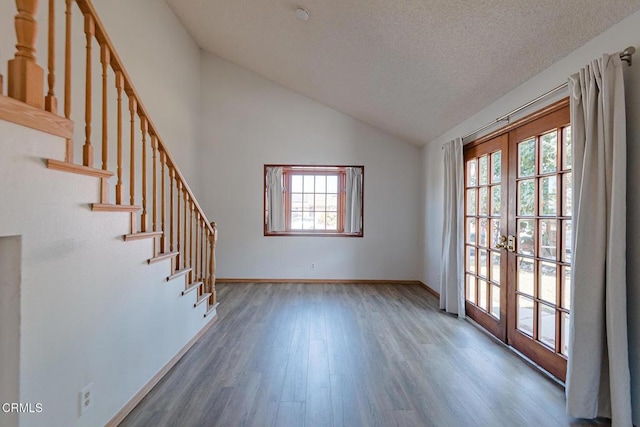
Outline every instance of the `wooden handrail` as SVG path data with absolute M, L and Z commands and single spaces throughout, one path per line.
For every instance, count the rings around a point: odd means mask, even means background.
M 175 169 L 177 177 L 182 181 L 184 189 L 189 193 L 190 198 L 199 212 L 206 218 L 203 210 L 196 200 L 192 191 L 177 164 L 174 160 L 161 137 L 159 135 L 157 128 L 150 118 L 150 116 L 135 88 L 129 75 L 124 68 L 123 63 L 116 51 L 114 45 L 109 37 L 103 24 L 90 0 L 76 0 L 76 2 L 83 13 L 91 15 L 93 19 L 95 27 L 95 37 L 99 43 L 103 43 L 107 45 L 111 52 L 111 66 L 114 72 L 122 72 L 125 83 L 125 92 L 130 96 L 134 97 L 137 101 L 138 114 L 147 118 L 149 132 L 157 136 L 159 144 L 167 155 L 168 164 Z M 204 221 L 212 233 L 214 231 L 208 221 Z

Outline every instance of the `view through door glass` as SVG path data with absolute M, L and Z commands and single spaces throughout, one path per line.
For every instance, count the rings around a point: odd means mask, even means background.
M 572 218 L 571 132 L 568 107 L 541 118 L 510 133 L 510 170 L 516 177 L 510 181 L 509 192 L 515 195 L 509 208 L 509 233 L 516 236 L 515 253 L 511 254 L 510 261 L 514 266 L 508 271 L 513 272 L 508 282 L 513 283 L 510 301 L 512 308 L 508 329 L 509 343 L 557 377 L 564 380 L 566 373 L 566 358 L 568 354 L 568 335 L 570 303 L 571 248 Z
M 504 341 L 506 334 L 506 293 L 504 287 L 506 280 L 506 266 L 500 248 L 502 244 L 501 238 L 506 232 L 506 177 L 507 158 L 504 154 L 508 137 L 504 135 L 465 151 L 465 259 L 466 309 L 470 317 Z
M 465 285 L 466 305 L 469 316 L 492 333 L 518 350 L 561 380 L 565 380 L 568 349 L 568 326 L 570 307 L 570 293 L 572 212 L 571 201 L 571 132 L 568 107 L 564 106 L 541 116 L 488 141 L 465 148 Z

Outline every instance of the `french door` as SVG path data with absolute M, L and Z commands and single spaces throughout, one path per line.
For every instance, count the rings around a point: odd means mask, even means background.
M 493 138 L 465 147 L 465 263 L 466 307 L 469 316 L 500 339 L 509 344 L 561 380 L 565 380 L 568 349 L 568 324 L 570 308 L 571 236 L 571 132 L 568 106 L 565 102 L 512 126 Z

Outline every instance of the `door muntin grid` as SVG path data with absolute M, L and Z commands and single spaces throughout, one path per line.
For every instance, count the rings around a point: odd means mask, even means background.
M 566 126 L 517 142 L 516 210 L 516 299 L 516 329 L 553 352 L 566 357 L 568 353 L 568 323 L 570 307 L 571 237 L 571 126 Z
M 501 227 L 502 203 L 502 150 L 497 150 L 465 161 L 465 300 L 496 320 L 500 320 L 501 302 L 500 292 L 501 280 L 501 267 L 502 255 L 496 245 L 499 241 Z

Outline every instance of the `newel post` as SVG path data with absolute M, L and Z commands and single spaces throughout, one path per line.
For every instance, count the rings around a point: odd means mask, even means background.
M 216 263 L 215 250 L 216 242 L 218 237 L 216 223 L 214 222 L 209 223 L 213 229 L 213 233 L 211 237 L 210 236 L 211 241 L 210 262 L 210 269 L 211 273 L 210 280 L 210 287 L 212 295 L 212 302 L 214 305 L 217 301 L 215 286 L 216 278 Z
M 35 45 L 37 34 L 37 23 L 35 17 L 38 7 L 38 0 L 15 0 L 18 13 L 15 17 L 15 27 L 17 39 L 15 58 L 8 62 L 8 96 L 38 108 L 43 108 L 44 100 L 44 69 L 37 64 L 35 56 Z

